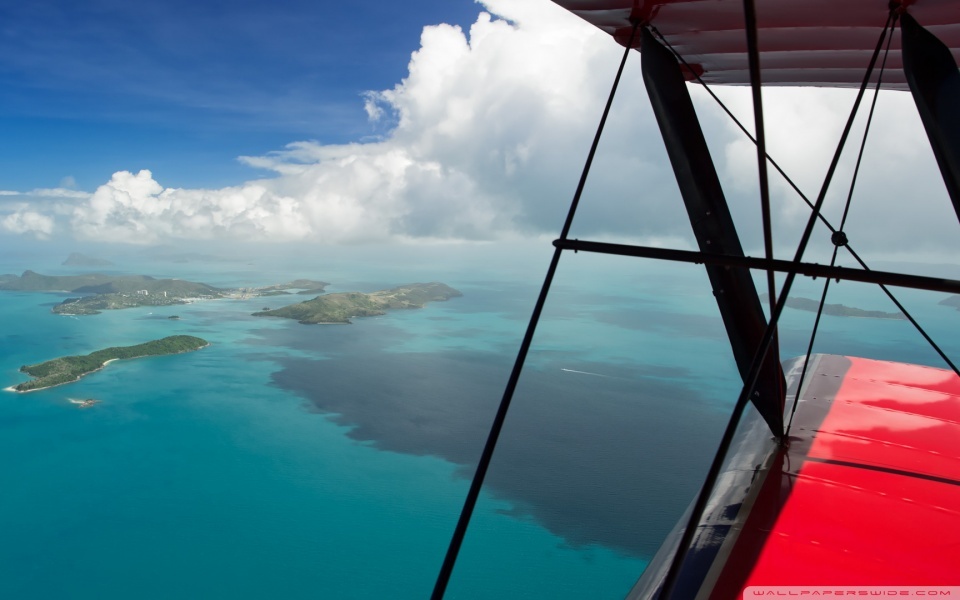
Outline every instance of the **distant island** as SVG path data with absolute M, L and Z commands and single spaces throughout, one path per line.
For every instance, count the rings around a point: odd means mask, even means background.
M 80 295 L 65 300 L 53 307 L 52 312 L 67 315 L 93 315 L 105 310 L 113 310 L 143 306 L 167 306 L 190 303 L 194 301 L 224 298 L 247 298 L 289 293 L 286 290 L 307 290 L 312 293 L 322 292 L 328 283 L 321 281 L 301 279 L 292 282 L 262 287 L 227 289 L 179 279 L 159 279 L 145 275 L 123 275 L 91 274 L 60 276 L 47 276 L 28 270 L 21 275 L 0 275 L 0 291 L 28 291 L 63 292 Z
M 953 295 L 946 298 L 938 303 L 940 305 L 949 306 L 954 308 L 960 311 L 960 295 Z
M 305 295 L 310 294 L 314 295 L 323 293 L 326 287 L 331 284 L 327 282 L 304 279 L 298 279 L 287 283 L 270 286 L 255 288 L 257 295 L 262 296 L 284 295 L 289 294 L 289 290 L 297 289 L 297 294 Z
M 184 335 L 176 335 L 132 346 L 122 347 L 111 347 L 81 356 L 70 356 L 58 358 L 33 365 L 22 366 L 19 371 L 36 378 L 6 389 L 19 392 L 28 392 L 73 382 L 88 374 L 103 368 L 109 362 L 115 360 L 184 353 L 198 350 L 209 345 L 206 340 L 196 337 Z
M 78 399 L 68 398 L 68 401 L 76 406 L 81 409 L 89 408 L 95 405 L 100 403 L 101 401 L 93 398 L 83 399 Z
M 868 310 L 851 307 L 841 304 L 824 304 L 823 309 L 823 314 L 841 317 L 873 318 L 882 319 L 905 320 L 906 316 L 899 312 L 887 312 L 875 310 Z M 815 300 L 801 297 L 788 297 L 786 303 L 787 307 L 800 310 L 817 313 L 819 306 L 819 302 Z M 768 293 L 761 296 L 765 300 L 769 299 Z
M 303 324 L 350 324 L 350 318 L 383 315 L 388 309 L 401 309 L 422 308 L 426 303 L 434 301 L 445 301 L 451 298 L 463 296 L 460 291 L 441 283 L 433 282 L 407 284 L 395 288 L 368 293 L 352 292 L 328 294 L 303 302 L 272 310 L 266 310 L 254 313 L 253 316 L 264 317 L 268 316 L 293 319 Z
M 65 266 L 96 267 L 101 266 L 111 266 L 115 265 L 111 261 L 88 256 L 77 252 L 73 252 L 61 264 Z

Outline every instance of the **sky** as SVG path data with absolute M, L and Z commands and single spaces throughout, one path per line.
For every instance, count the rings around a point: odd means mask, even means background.
M 0 2 L 0 120 L 5 142 L 0 150 L 0 245 L 29 240 L 103 241 L 134 245 L 204 242 L 314 243 L 324 245 L 384 243 L 423 244 L 550 238 L 559 230 L 622 51 L 609 37 L 546 0 L 419 0 L 367 3 L 228 1 L 147 3 L 134 0 L 42 1 L 26 3 Z M 958 252 L 957 222 L 908 93 L 882 92 L 847 230 L 852 243 L 867 256 L 949 262 Z M 577 237 L 691 247 L 690 227 L 640 79 L 640 56 L 634 53 L 615 103 L 573 233 Z M 814 198 L 854 95 L 848 90 L 767 88 L 764 93 L 769 151 Z M 760 248 L 755 150 L 701 89 L 690 88 L 747 252 Z M 789 257 L 808 212 L 784 183 L 774 178 L 772 188 L 777 256 Z M 828 198 L 827 213 L 837 221 L 853 168 L 849 152 L 836 178 L 842 183 Z M 744 122 L 752 122 L 748 89 L 716 90 Z

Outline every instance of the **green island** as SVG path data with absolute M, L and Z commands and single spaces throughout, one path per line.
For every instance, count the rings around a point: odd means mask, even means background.
M 841 304 L 824 304 L 823 309 L 823 314 L 841 317 L 874 318 L 881 319 L 906 320 L 906 317 L 900 312 L 887 312 L 875 310 L 867 310 L 848 306 Z M 819 302 L 812 299 L 800 297 L 787 297 L 786 306 L 790 308 L 817 313 L 819 306 Z M 768 294 L 763 294 L 761 298 L 765 301 L 769 298 Z
M 178 279 L 160 279 L 145 275 L 111 275 L 99 273 L 63 276 L 47 276 L 28 270 L 21 275 L 0 275 L 0 291 L 24 291 L 63 292 L 79 295 L 64 300 L 53 307 L 52 312 L 67 315 L 95 315 L 104 310 L 114 310 L 144 306 L 168 306 L 186 304 L 197 301 L 225 298 L 245 299 L 255 297 L 290 293 L 286 290 L 306 290 L 297 293 L 321 293 L 329 283 L 305 279 L 263 287 L 241 288 L 218 288 L 206 284 Z
M 290 282 L 276 285 L 254 288 L 259 296 L 283 295 L 291 293 L 287 290 L 298 290 L 297 294 L 321 294 L 330 283 L 326 282 L 306 279 L 298 279 Z
M 19 370 L 35 379 L 7 388 L 19 392 L 33 391 L 73 382 L 88 374 L 103 368 L 109 361 L 116 360 L 184 353 L 202 349 L 210 344 L 205 340 L 194 336 L 176 335 L 132 346 L 107 348 L 86 355 L 61 357 L 33 365 L 24 365 Z
M 387 310 L 421 308 L 428 302 L 437 301 L 445 301 L 451 298 L 463 296 L 460 291 L 441 283 L 433 282 L 406 284 L 395 288 L 368 293 L 352 292 L 326 294 L 307 301 L 276 309 L 257 312 L 252 316 L 264 317 L 268 316 L 293 319 L 303 324 L 351 324 L 350 318 L 383 315 Z

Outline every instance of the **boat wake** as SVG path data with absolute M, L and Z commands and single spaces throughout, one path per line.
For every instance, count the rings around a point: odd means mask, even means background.
M 606 378 L 610 378 L 611 376 L 602 374 L 584 371 L 564 368 L 561 368 L 562 371 L 571 373 L 582 374 Z

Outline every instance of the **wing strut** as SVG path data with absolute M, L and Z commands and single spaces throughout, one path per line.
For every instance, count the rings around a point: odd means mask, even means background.
M 676 587 L 682 583 L 680 572 L 686 563 L 687 552 L 692 545 L 712 491 L 717 481 L 744 409 L 759 379 L 763 358 L 768 351 L 774 338 L 776 325 L 781 315 L 793 284 L 799 271 L 797 267 L 802 260 L 837 167 L 865 91 L 868 85 L 894 16 L 892 9 L 874 51 L 819 193 L 811 215 L 806 224 L 793 259 L 794 267 L 789 270 L 770 316 L 770 324 L 764 332 L 748 374 L 703 485 L 690 512 L 689 517 L 670 565 L 664 577 L 659 597 L 663 599 L 691 597 L 682 591 L 675 595 Z
M 641 62 L 644 81 L 701 252 L 743 257 L 743 250 L 695 111 L 679 64 L 672 53 L 658 42 L 645 27 L 641 39 L 643 58 Z M 758 294 L 749 270 L 708 264 L 707 271 L 741 377 L 745 380 L 767 325 Z M 765 357 L 751 400 L 777 438 L 782 437 L 785 386 L 775 340 L 770 351 Z
M 903 69 L 948 191 L 960 219 L 960 110 L 960 73 L 950 50 L 935 36 L 924 28 L 907 12 L 901 15 L 901 28 Z
M 556 271 L 563 248 L 556 247 L 536 304 L 532 314 L 498 409 L 490 428 L 487 439 L 474 475 L 431 596 L 431 600 L 442 600 L 444 596 L 488 469 L 529 350 Z M 633 24 L 624 52 L 583 170 L 560 235 L 561 240 L 567 240 L 587 178 L 629 54 L 632 49 L 639 23 Z

